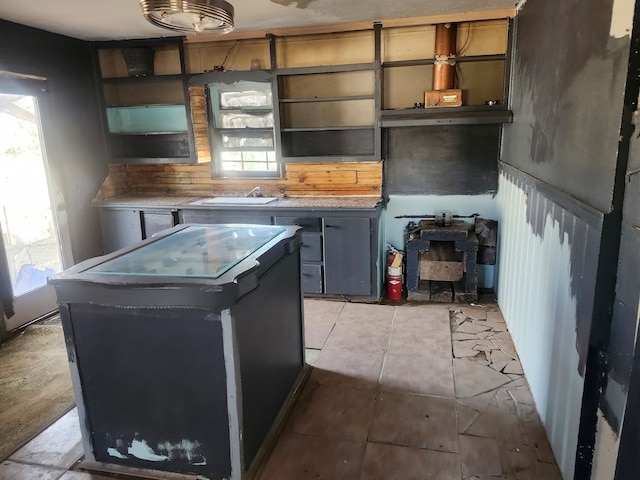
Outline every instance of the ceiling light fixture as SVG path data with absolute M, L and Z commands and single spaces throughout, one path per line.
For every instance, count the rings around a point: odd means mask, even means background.
M 231 4 L 223 0 L 140 0 L 143 14 L 148 21 L 155 25 L 172 30 L 187 33 L 210 33 L 225 34 L 231 32 L 234 28 L 234 9 Z

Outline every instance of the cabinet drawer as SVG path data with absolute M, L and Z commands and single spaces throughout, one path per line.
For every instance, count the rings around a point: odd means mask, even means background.
M 303 232 L 302 236 L 301 257 L 303 262 L 307 261 L 318 262 L 322 261 L 322 234 L 305 233 Z
M 203 210 L 182 210 L 179 215 L 180 219 L 180 223 L 207 224 L 250 224 L 271 225 L 271 216 L 255 214 L 248 212 L 211 211 Z
M 275 217 L 275 225 L 295 225 L 303 227 L 304 231 L 309 232 L 321 232 L 321 218 L 315 217 Z
M 303 293 L 323 293 L 323 288 L 322 265 L 317 265 L 303 264 L 301 269 L 302 281 L 302 289 Z

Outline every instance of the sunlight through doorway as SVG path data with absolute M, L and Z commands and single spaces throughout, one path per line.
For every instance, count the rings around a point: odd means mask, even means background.
M 56 304 L 46 285 L 48 277 L 62 270 L 60 248 L 56 222 L 51 206 L 44 149 L 41 140 L 40 125 L 36 98 L 32 96 L 0 94 L 0 130 L 4 133 L 0 137 L 0 222 L 13 290 L 16 315 L 7 321 L 8 329 L 14 328 L 56 309 Z

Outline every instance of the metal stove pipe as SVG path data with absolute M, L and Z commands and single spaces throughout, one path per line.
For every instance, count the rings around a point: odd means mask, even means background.
M 457 24 L 452 23 L 436 24 L 435 49 L 435 59 L 433 73 L 433 90 L 445 90 L 454 88 L 455 72 L 456 38 L 457 36 Z

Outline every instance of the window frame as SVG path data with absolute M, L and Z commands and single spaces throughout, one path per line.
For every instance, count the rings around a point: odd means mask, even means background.
M 281 178 L 283 171 L 277 150 L 277 97 L 274 93 L 274 82 L 266 80 L 240 80 L 235 78 L 233 82 L 213 82 L 205 84 L 205 93 L 207 104 L 209 138 L 212 155 L 212 178 Z M 220 94 L 226 92 L 242 91 L 251 90 L 266 91 L 271 98 L 271 108 L 260 107 L 253 109 L 240 107 L 232 110 L 246 110 L 250 112 L 264 111 L 266 113 L 271 113 L 273 117 L 273 124 L 271 128 L 272 147 L 266 147 L 262 150 L 251 147 L 244 150 L 240 148 L 236 150 L 222 148 L 222 135 L 224 130 L 231 130 L 220 125 L 221 117 L 225 110 L 220 107 Z M 248 152 L 256 151 L 273 152 L 274 162 L 277 168 L 273 171 L 263 170 L 254 171 L 250 170 L 224 170 L 223 165 L 222 153 L 226 151 Z M 260 135 L 260 129 L 255 129 L 251 134 Z M 265 166 L 269 163 L 265 158 Z M 270 127 L 264 127 L 265 131 Z

